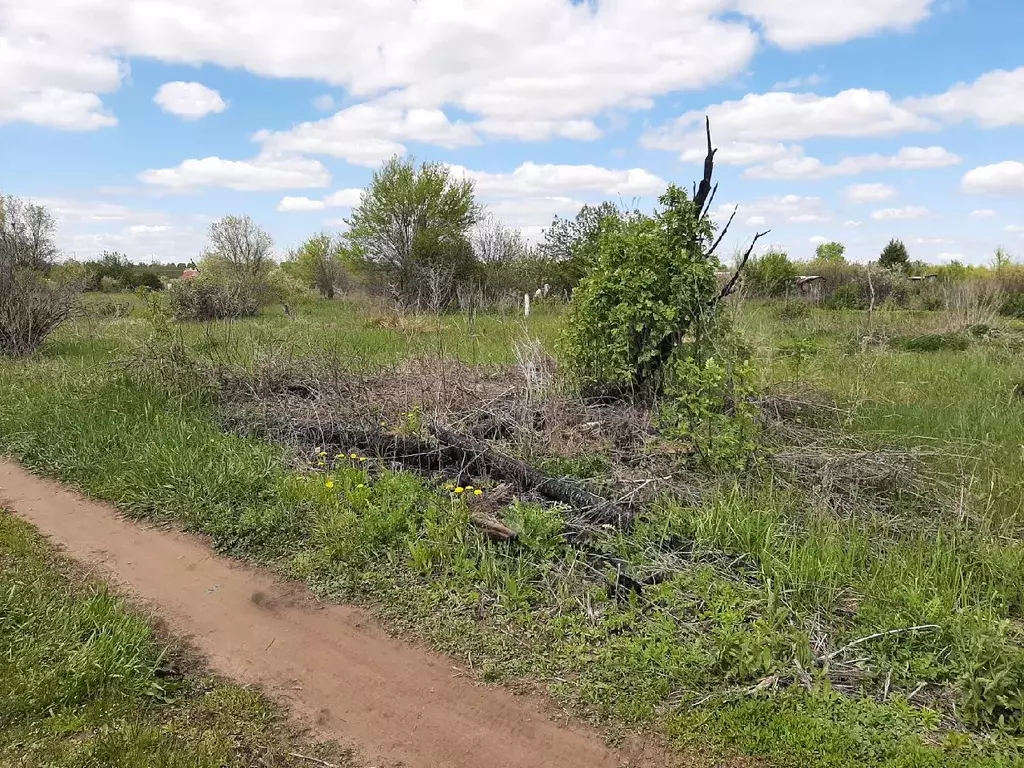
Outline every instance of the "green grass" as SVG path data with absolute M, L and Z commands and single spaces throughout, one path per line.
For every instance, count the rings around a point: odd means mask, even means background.
M 0 765 L 24 768 L 85 768 L 89 766 L 116 766 L 120 768 L 221 768 L 225 766 L 299 765 L 288 753 L 296 749 L 293 732 L 259 692 L 206 677 L 157 673 L 189 665 L 181 655 L 170 654 L 144 618 L 132 611 L 100 584 L 75 572 L 71 564 L 53 553 L 33 528 L 0 509 Z M 351 765 L 333 749 L 332 762 Z M 324 754 L 325 747 L 303 748 L 309 754 Z
M 996 410 L 997 393 L 1019 376 L 1018 363 L 1005 347 L 981 341 L 957 353 L 862 352 L 848 315 L 820 313 L 780 322 L 771 308 L 755 308 L 747 327 L 765 381 L 807 379 L 831 391 L 853 410 L 847 428 L 873 440 L 943 445 L 977 439 L 984 453 L 964 459 L 963 478 L 977 478 L 967 497 L 970 513 L 959 518 L 899 506 L 889 514 L 838 516 L 814 509 L 803 494 L 779 489 L 768 475 L 727 480 L 697 506 L 662 505 L 652 509 L 629 535 L 610 532 L 593 546 L 626 561 L 639 574 L 671 561 L 674 577 L 634 597 L 615 596 L 600 566 L 563 540 L 558 513 L 526 504 L 509 509 L 504 518 L 522 537 L 514 544 L 489 544 L 468 525 L 468 503 L 414 476 L 341 460 L 312 473 L 294 471 L 279 448 L 220 432 L 213 403 L 198 392 L 148 384 L 90 360 L 80 327 L 67 330 L 38 361 L 0 364 L 0 450 L 142 517 L 155 517 L 211 534 L 218 548 L 286 570 L 326 595 L 370 604 L 396 628 L 411 631 L 469 662 L 484 679 L 529 686 L 538 681 L 565 705 L 613 732 L 642 726 L 705 756 L 736 752 L 766 757 L 779 766 L 1022 766 L 1024 551 L 1015 524 L 1022 470 L 1013 464 L 1021 417 Z M 473 363 L 466 318 L 444 318 L 429 342 L 367 324 L 366 316 L 349 317 L 352 304 L 311 305 L 309 329 L 276 317 L 184 330 L 193 346 L 212 333 L 217 342 L 258 351 L 261 334 L 289 333 L 309 351 L 370 342 L 337 338 L 343 328 L 377 338 L 376 360 L 454 348 Z M 815 660 L 823 641 L 834 650 L 878 632 L 934 623 L 937 627 L 861 641 L 846 659 L 863 659 L 843 693 Z M 503 327 L 503 318 L 476 318 L 489 351 L 475 361 L 507 361 L 524 329 Z M 119 321 L 95 341 L 106 360 L 120 331 L 145 339 L 143 321 Z M 905 336 L 930 332 L 930 318 L 903 314 L 886 320 Z M 537 317 L 530 331 L 550 342 L 558 316 Z M 582 476 L 602 471 L 598 461 L 570 468 Z

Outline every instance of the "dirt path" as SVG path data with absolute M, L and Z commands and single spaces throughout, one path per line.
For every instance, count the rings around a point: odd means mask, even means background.
M 257 684 L 288 703 L 294 713 L 320 736 L 355 745 L 372 765 L 417 768 L 601 768 L 639 764 L 605 747 L 597 735 L 581 727 L 564 727 L 547 718 L 538 702 L 492 687 L 482 687 L 458 675 L 451 660 L 386 636 L 365 612 L 354 607 L 316 604 L 300 586 L 283 582 L 271 574 L 215 555 L 201 538 L 167 530 L 146 528 L 120 517 L 112 507 L 86 500 L 51 481 L 43 480 L 10 463 L 0 462 L 0 504 L 38 527 L 77 559 L 90 565 L 149 604 L 174 633 L 198 647 L 215 671 L 242 683 Z

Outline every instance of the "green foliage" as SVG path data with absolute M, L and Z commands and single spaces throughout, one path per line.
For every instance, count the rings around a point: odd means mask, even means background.
M 822 307 L 833 310 L 846 310 L 863 309 L 868 306 L 863 297 L 861 286 L 852 283 L 848 283 L 838 287 L 827 296 L 822 303 Z
M 231 280 L 223 281 L 207 278 L 205 277 L 173 281 L 168 292 L 169 305 L 175 319 L 181 321 L 203 321 L 226 318 L 252 316 L 259 311 L 261 303 L 259 295 L 246 289 L 246 283 Z
M 834 241 L 826 243 L 822 243 L 817 246 L 815 254 L 815 261 L 824 264 L 842 264 L 846 263 L 844 254 L 846 249 L 844 245 L 839 242 Z
M 448 166 L 429 161 L 417 166 L 412 158 L 402 159 L 395 156 L 376 171 L 358 206 L 353 211 L 346 236 L 352 248 L 353 260 L 374 285 L 404 307 L 424 306 L 434 309 L 444 309 L 454 301 L 458 285 L 474 276 L 476 264 L 470 240 L 470 230 L 480 217 L 480 211 L 474 200 L 472 180 L 455 178 Z
M 755 454 L 757 429 L 757 409 L 753 402 L 755 391 L 752 370 L 748 362 L 735 355 L 725 355 L 725 359 L 709 357 L 701 363 L 692 358 L 678 361 L 672 379 L 673 385 L 662 402 L 659 418 L 660 429 L 667 436 L 690 445 L 697 453 L 703 465 L 714 470 L 741 470 L 751 462 Z
M 759 257 L 752 257 L 748 262 L 743 274 L 744 286 L 756 296 L 767 298 L 785 296 L 792 286 L 798 274 L 798 269 L 785 252 L 773 249 Z
M 598 205 L 584 205 L 572 220 L 556 216 L 551 225 L 544 233 L 544 240 L 538 249 L 540 256 L 552 265 L 550 273 L 542 284 L 548 282 L 557 293 L 568 294 L 595 267 L 598 258 L 600 235 L 605 222 L 621 218 L 622 214 L 616 206 L 609 202 L 604 202 Z
M 960 334 L 952 333 L 948 334 L 925 334 L 895 339 L 890 343 L 896 348 L 911 352 L 963 351 L 970 346 L 969 340 Z
M 324 299 L 333 299 L 337 288 L 343 287 L 347 281 L 347 275 L 345 267 L 346 257 L 344 244 L 340 240 L 336 241 L 328 234 L 324 232 L 308 238 L 288 259 L 294 264 L 296 275 L 306 286 L 316 289 Z
M 590 271 L 575 290 L 562 343 L 563 356 L 572 379 L 580 386 L 591 391 L 652 393 L 664 386 L 664 372 L 673 370 L 672 361 L 686 332 L 700 333 L 716 291 L 715 264 L 703 254 L 713 231 L 708 221 L 699 222 L 685 191 L 673 185 L 659 199 L 661 210 L 653 217 L 638 214 L 603 219 L 598 236 L 598 253 Z
M 901 240 L 894 238 L 885 246 L 878 259 L 878 265 L 891 271 L 908 271 L 910 264 L 909 255 L 905 245 Z
M 155 291 L 163 290 L 165 286 L 159 275 L 152 269 L 133 265 L 124 254 L 117 252 L 105 252 L 98 261 L 85 262 L 83 266 L 87 277 L 85 290 L 108 293 L 123 291 L 132 291 L 142 287 Z

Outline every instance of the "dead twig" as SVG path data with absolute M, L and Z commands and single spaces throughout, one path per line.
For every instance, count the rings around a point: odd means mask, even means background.
M 889 630 L 872 634 L 858 639 L 825 656 L 821 661 L 827 662 L 847 651 L 866 642 L 888 636 L 912 632 L 942 629 L 939 625 L 930 624 Z
M 321 759 L 294 752 L 290 752 L 288 755 L 295 758 L 304 760 L 318 764 L 327 768 L 338 768 L 337 765 Z

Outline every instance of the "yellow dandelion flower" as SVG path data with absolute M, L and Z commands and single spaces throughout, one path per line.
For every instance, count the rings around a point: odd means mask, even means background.
M 358 489 L 362 489 L 366 487 L 365 484 L 359 484 L 355 487 Z
M 318 455 L 322 457 L 326 457 L 327 455 L 326 451 L 320 451 Z
M 325 462 L 323 459 L 319 459 L 317 463 L 318 466 L 325 466 Z
M 483 494 L 483 491 L 480 489 L 475 489 L 473 493 L 474 493 L 475 496 L 479 496 Z
M 468 491 L 470 491 L 474 490 L 474 487 L 472 485 L 468 485 L 464 488 Z
M 359 462 L 365 462 L 367 461 L 367 457 L 359 457 Z
M 466 489 L 460 486 L 454 489 L 455 494 L 462 494 L 465 490 Z
M 326 481 L 325 486 L 328 489 L 333 489 L 335 484 L 333 480 L 330 480 Z
M 354 460 L 354 459 L 358 459 L 358 454 L 354 453 L 352 453 L 351 455 L 350 453 L 350 458 Z

